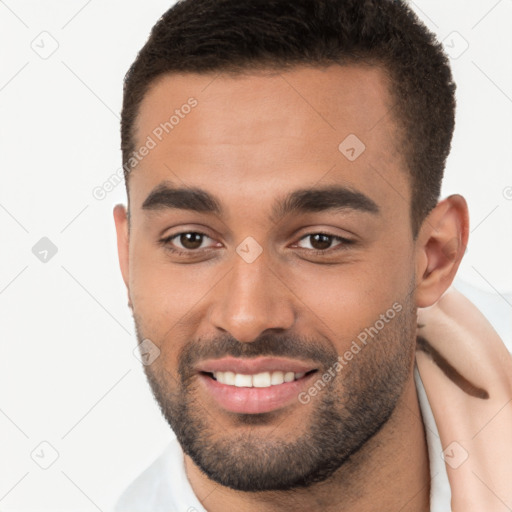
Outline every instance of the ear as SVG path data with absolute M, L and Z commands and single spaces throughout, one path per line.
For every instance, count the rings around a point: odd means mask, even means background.
M 133 307 L 131 305 L 129 290 L 129 232 L 128 217 L 126 207 L 123 205 L 119 204 L 114 207 L 113 213 L 117 237 L 117 242 L 118 256 L 122 277 L 128 292 L 128 303 L 129 307 Z
M 451 285 L 466 249 L 469 232 L 469 220 L 467 204 L 464 198 L 459 195 L 452 195 L 437 204 L 423 222 L 416 243 L 416 283 L 415 298 L 417 307 L 427 307 L 433 305 Z

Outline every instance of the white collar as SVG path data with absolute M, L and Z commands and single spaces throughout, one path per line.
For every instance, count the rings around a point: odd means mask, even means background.
M 425 429 L 430 466 L 431 483 L 430 502 L 430 508 L 431 512 L 451 512 L 451 492 L 445 464 L 442 454 L 443 449 L 436 424 L 433 415 L 417 366 L 415 365 L 414 372 L 414 376 L 420 408 Z

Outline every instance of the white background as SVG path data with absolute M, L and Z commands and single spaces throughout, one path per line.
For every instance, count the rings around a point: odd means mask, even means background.
M 118 494 L 163 449 L 172 434 L 154 402 L 137 359 L 132 352 L 136 344 L 126 295 L 118 268 L 112 214 L 113 204 L 126 201 L 122 184 L 100 202 L 91 193 L 121 167 L 119 121 L 123 77 L 156 20 L 172 4 L 168 1 L 74 0 L 65 1 L 0 0 L 0 147 L 1 151 L 0 226 L 2 245 L 0 256 L 0 511 L 108 511 Z M 429 28 L 450 46 L 458 101 L 457 123 L 443 194 L 462 193 L 469 202 L 473 230 L 466 257 L 459 274 L 460 286 L 495 318 L 494 324 L 510 348 L 512 344 L 512 73 L 512 0 L 417 1 L 412 5 Z M 29 454 L 46 440 L 60 455 L 50 469 L 42 470 Z M 43 237 L 48 237 L 59 250 L 46 264 L 35 257 L 31 248 Z M 36 450 L 42 463 L 51 461 L 52 450 L 44 445 Z M 56 51 L 45 60 L 34 50 L 47 51 L 58 44 Z

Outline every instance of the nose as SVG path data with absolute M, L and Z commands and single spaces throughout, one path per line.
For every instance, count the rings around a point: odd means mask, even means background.
M 211 305 L 209 318 L 214 327 L 220 330 L 228 332 L 240 342 L 250 342 L 256 340 L 267 329 L 278 330 L 291 329 L 295 320 L 295 313 L 293 305 L 293 295 L 279 276 L 268 265 L 263 254 L 252 263 L 248 263 L 236 255 L 233 269 L 221 281 L 216 288 L 213 305 Z

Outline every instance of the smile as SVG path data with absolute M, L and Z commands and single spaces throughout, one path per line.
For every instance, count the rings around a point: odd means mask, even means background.
M 206 395 L 208 403 L 214 403 L 224 411 L 245 414 L 256 414 L 274 411 L 295 405 L 299 405 L 298 396 L 307 386 L 311 376 L 318 371 L 313 364 L 298 360 L 282 358 L 261 357 L 255 358 L 245 358 L 225 357 L 225 358 L 206 361 L 196 367 L 201 385 L 200 392 Z
M 253 375 L 231 372 L 233 371 L 218 371 L 213 373 L 213 378 L 222 384 L 238 387 L 246 387 L 265 388 L 278 385 L 300 379 L 307 373 L 304 372 L 297 373 L 280 371 L 266 372 L 258 373 Z

